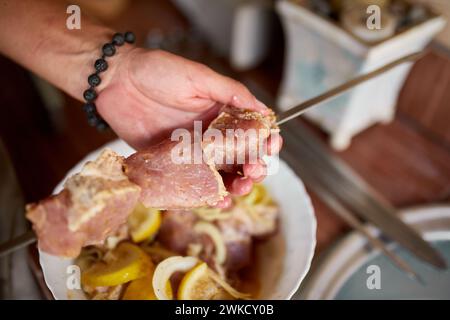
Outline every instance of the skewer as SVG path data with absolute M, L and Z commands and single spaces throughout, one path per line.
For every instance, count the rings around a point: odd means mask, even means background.
M 424 280 L 411 268 L 407 262 L 390 250 L 384 242 L 377 237 L 373 236 L 358 219 L 354 217 L 352 213 L 323 188 L 316 183 L 310 183 L 308 184 L 315 193 L 319 193 L 322 200 L 329 206 L 348 224 L 354 229 L 366 237 L 367 240 L 373 248 L 381 251 L 388 259 L 408 276 L 422 285 L 425 285 Z
M 404 56 L 389 63 L 379 68 L 367 73 L 358 76 L 319 95 L 307 100 L 296 106 L 278 115 L 276 124 L 280 125 L 292 119 L 297 117 L 318 104 L 329 100 L 351 89 L 356 86 L 380 75 L 397 66 L 406 62 L 413 62 L 423 57 L 428 51 L 421 51 Z
M 353 213 L 340 203 L 331 192 L 321 184 L 320 179 L 313 174 L 308 170 L 302 170 L 305 168 L 299 168 L 301 165 L 291 153 L 285 151 L 282 156 L 296 169 L 300 171 L 299 173 L 306 185 L 312 189 L 326 204 L 354 229 L 364 235 L 373 248 L 379 250 L 396 266 L 412 279 L 423 285 L 425 284 L 422 278 L 401 258 L 389 249 L 386 244 L 378 238 L 372 235 L 358 219 L 354 217 Z M 325 183 L 329 186 L 333 186 L 334 184 L 331 176 Z M 307 154 L 304 155 L 303 161 L 307 161 Z M 321 178 L 327 177 L 326 173 Z M 340 186 L 344 188 L 346 186 Z
M 22 248 L 28 245 L 37 241 L 37 239 L 33 231 L 31 230 L 30 230 L 25 233 L 9 241 L 0 244 L 0 257 L 4 256 Z

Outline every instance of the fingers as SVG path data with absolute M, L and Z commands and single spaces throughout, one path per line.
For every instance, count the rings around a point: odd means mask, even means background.
M 255 163 L 248 163 L 243 165 L 243 170 L 244 176 L 249 178 L 253 180 L 253 182 L 261 182 L 267 174 L 267 167 L 265 163 L 262 159 L 258 159 L 258 163 L 254 164 Z M 267 140 L 267 151 L 266 151 L 268 155 L 275 155 L 279 153 L 283 144 L 283 140 L 281 136 L 277 133 L 270 136 Z
M 233 195 L 242 195 L 246 194 L 250 192 L 253 184 L 252 179 L 234 174 L 230 173 L 222 173 L 222 176 L 224 184 L 227 190 Z
M 267 115 L 270 110 L 263 103 L 257 100 L 243 84 L 237 81 L 219 74 L 208 68 L 203 71 L 204 75 L 202 83 L 206 88 L 206 92 L 210 99 L 221 103 L 231 105 L 238 108 L 248 109 L 257 111 Z
M 251 179 L 255 182 L 259 182 L 263 180 L 267 172 L 267 169 L 265 164 L 261 159 L 258 164 L 244 164 L 243 167 L 244 176 L 245 176 Z
M 283 140 L 280 134 L 278 133 L 272 133 L 267 140 L 267 151 L 268 155 L 274 155 L 279 153 L 283 144 Z
M 224 197 L 224 199 L 223 200 L 218 202 L 215 207 L 220 209 L 224 209 L 229 208 L 232 204 L 232 200 L 231 196 L 227 195 L 229 196 Z
M 263 162 L 260 164 L 246 164 L 243 166 L 244 176 L 232 175 L 225 180 L 225 184 L 229 192 L 235 195 L 243 195 L 247 194 L 251 191 L 253 187 L 253 183 L 261 182 L 265 178 L 267 170 L 265 165 Z
M 233 180 L 230 186 L 229 191 L 235 195 L 243 195 L 248 194 L 251 190 L 253 186 L 253 180 L 247 177 L 238 177 L 234 179 Z

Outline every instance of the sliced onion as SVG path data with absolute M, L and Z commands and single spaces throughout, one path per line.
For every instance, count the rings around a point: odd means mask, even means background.
M 120 237 L 114 236 L 108 236 L 110 237 L 106 238 L 105 244 L 108 250 L 113 250 L 122 239 Z
M 221 233 L 217 227 L 211 223 L 207 222 L 199 221 L 194 227 L 194 231 L 198 233 L 204 233 L 208 235 L 212 240 L 214 244 L 215 248 L 215 261 L 219 264 L 223 264 L 225 261 L 227 252 L 225 243 Z
M 221 220 L 229 218 L 231 216 L 231 212 L 222 212 L 222 210 L 218 208 L 202 207 L 200 208 L 194 209 L 193 211 L 197 216 L 203 220 L 208 221 Z
M 202 245 L 198 243 L 189 243 L 187 249 L 187 255 L 190 256 L 198 257 L 201 252 L 203 249 L 203 245 Z
M 160 300 L 172 300 L 167 294 L 167 284 L 170 280 L 170 277 L 176 272 L 186 272 L 196 266 L 199 261 L 196 257 L 189 257 L 175 256 L 166 259 L 159 263 L 156 268 L 153 276 L 152 283 L 156 297 Z
M 212 270 L 212 269 L 208 268 L 208 276 L 219 285 L 232 296 L 237 299 L 243 299 L 247 300 L 250 299 L 251 294 L 243 293 L 238 291 L 228 284 L 225 280 Z

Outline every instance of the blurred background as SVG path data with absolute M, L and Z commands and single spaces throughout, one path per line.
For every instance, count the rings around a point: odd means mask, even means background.
M 82 15 L 88 14 L 119 30 L 131 30 L 136 33 L 138 46 L 166 50 L 206 64 L 217 71 L 242 81 L 261 100 L 277 110 L 284 110 L 350 79 L 360 73 L 369 71 L 405 54 L 428 48 L 428 54 L 414 65 L 405 65 L 330 102 L 320 106 L 296 121 L 313 137 L 323 144 L 323 156 L 344 162 L 395 208 L 441 204 L 448 204 L 450 197 L 450 26 L 444 22 L 450 18 L 450 0 L 417 1 L 383 0 L 308 0 L 218 0 L 214 1 L 200 0 L 92 0 L 75 2 L 81 7 Z M 87 125 L 80 103 L 4 57 L 0 56 L 0 102 L 3 112 L 0 118 L 0 231 L 0 240 L 5 241 L 29 227 L 23 220 L 23 205 L 46 197 L 71 167 L 91 151 L 116 138 L 113 133 L 98 133 Z M 35 245 L 0 260 L 0 298 L 29 299 L 52 298 L 42 279 Z M 309 189 L 318 221 L 316 257 L 320 256 L 351 229 L 318 195 Z M 381 9 L 381 31 L 367 32 L 364 7 L 376 3 Z

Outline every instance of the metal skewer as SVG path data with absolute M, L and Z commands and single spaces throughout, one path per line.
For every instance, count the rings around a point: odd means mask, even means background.
M 299 155 L 298 161 L 302 169 L 301 176 L 309 171 L 314 172 L 314 178 L 320 181 L 323 187 L 327 188 L 343 204 L 360 217 L 374 224 L 387 236 L 401 245 L 422 260 L 427 262 L 440 269 L 446 269 L 446 263 L 442 256 L 436 249 L 423 239 L 421 235 L 398 217 L 394 208 L 347 166 L 341 161 L 326 151 L 320 140 L 310 134 L 306 128 L 299 123 L 287 123 L 283 131 L 283 136 L 286 143 L 284 149 Z
M 310 108 L 335 97 L 336 96 L 343 93 L 352 88 L 368 80 L 376 77 L 397 66 L 406 62 L 412 62 L 418 60 L 426 54 L 426 50 L 421 52 L 418 52 L 402 57 L 368 73 L 358 76 L 326 92 L 308 100 L 289 110 L 281 114 L 277 118 L 277 125 L 280 125 L 300 115 Z
M 392 252 L 383 241 L 371 234 L 358 219 L 355 218 L 350 211 L 349 211 L 330 194 L 325 191 L 322 187 L 310 183 L 309 186 L 316 192 L 321 192 L 321 199 L 328 205 L 345 221 L 353 228 L 365 236 L 372 247 L 379 250 L 397 266 L 401 270 L 405 272 L 409 277 L 423 285 L 425 285 L 424 280 L 410 267 L 408 263 L 399 256 Z
M 409 266 L 409 264 L 400 257 L 391 251 L 384 242 L 377 237 L 372 235 L 360 221 L 344 206 L 324 187 L 320 184 L 319 180 L 307 171 L 302 171 L 301 177 L 305 180 L 306 185 L 314 191 L 331 209 L 348 224 L 367 238 L 367 240 L 373 248 L 381 251 L 392 263 L 409 276 L 409 277 L 423 285 L 425 285 L 425 283 L 421 277 Z
M 279 115 L 277 124 L 282 124 L 298 116 L 311 107 L 328 100 L 352 88 L 357 85 L 377 76 L 405 62 L 411 62 L 416 60 L 425 55 L 425 52 L 418 52 L 403 57 L 375 70 L 363 75 L 357 77 L 322 94 L 309 100 L 304 102 L 297 106 Z M 33 231 L 30 231 L 10 241 L 0 244 L 0 257 L 32 243 L 36 241 L 36 237 Z
M 33 231 L 31 230 L 30 230 L 25 233 L 9 241 L 0 244 L 0 257 L 4 256 L 17 250 L 37 241 L 36 237 Z

